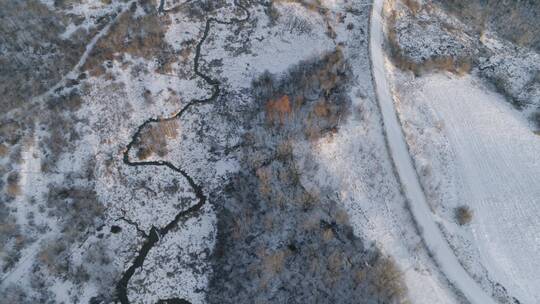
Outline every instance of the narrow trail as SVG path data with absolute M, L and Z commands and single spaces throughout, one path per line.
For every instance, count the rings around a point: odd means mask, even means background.
M 124 5 L 122 9 L 118 12 L 116 14 L 111 21 L 107 24 L 95 35 L 92 38 L 86 46 L 84 51 L 78 61 L 73 68 L 60 78 L 60 80 L 46 91 L 36 96 L 31 98 L 32 102 L 42 102 L 49 96 L 57 91 L 61 91 L 61 90 L 68 80 L 77 78 L 79 72 L 90 56 L 90 54 L 99 40 L 108 34 L 111 28 L 118 20 L 121 16 L 129 10 L 136 0 L 131 0 Z
M 212 92 L 210 96 L 204 99 L 193 99 L 177 113 L 171 117 L 163 118 L 150 118 L 138 127 L 123 153 L 123 160 L 124 164 L 134 167 L 155 166 L 164 166 L 182 175 L 187 181 L 193 190 L 198 201 L 196 204 L 185 210 L 178 212 L 174 219 L 165 226 L 160 228 L 153 226 L 145 237 L 143 244 L 132 264 L 123 274 L 116 286 L 117 300 L 122 304 L 128 304 L 130 303 L 127 293 L 129 282 L 136 270 L 142 266 L 150 250 L 158 243 L 160 239 L 177 226 L 180 220 L 196 213 L 205 205 L 207 198 L 203 190 L 186 171 L 166 161 L 134 161 L 130 160 L 129 154 L 133 146 L 139 138 L 143 129 L 149 124 L 163 122 L 175 119 L 180 119 L 185 112 L 191 107 L 200 104 L 209 103 L 215 101 L 220 94 L 221 90 L 219 81 L 214 79 L 200 71 L 200 59 L 202 46 L 208 37 L 213 23 L 228 25 L 239 24 L 246 22 L 250 19 L 250 13 L 248 9 L 239 3 L 239 0 L 235 0 L 234 4 L 245 12 L 245 17 L 241 19 L 236 18 L 232 18 L 228 21 L 222 21 L 213 17 L 207 19 L 205 25 L 203 35 L 196 46 L 196 51 L 194 59 L 194 73 L 208 84 L 212 86 Z M 158 303 L 170 302 L 171 303 L 190 303 L 184 299 L 172 298 L 174 299 L 159 300 Z M 163 12 L 163 6 L 161 3 L 159 11 Z
M 124 13 L 128 11 L 131 6 L 136 0 L 131 0 L 123 6 L 123 8 L 100 30 L 93 36 L 85 47 L 84 51 L 77 62 L 73 67 L 45 92 L 30 98 L 30 102 L 25 105 L 32 106 L 36 103 L 41 103 L 49 96 L 62 88 L 69 79 L 76 79 L 83 65 L 85 64 L 98 41 L 109 33 L 110 29 Z M 39 241 L 35 241 L 31 248 L 36 250 L 25 250 L 30 253 L 25 255 L 15 267 L 7 273 L 3 274 L 0 280 L 0 288 L 3 288 L 4 282 L 9 280 L 14 275 L 19 278 L 22 277 L 22 273 L 26 272 L 27 268 L 31 266 L 35 255 L 40 242 Z M 43 235 L 40 239 L 41 240 L 47 239 Z M 48 233 L 48 235 L 52 235 L 52 233 Z
M 374 0 L 370 24 L 370 53 L 372 65 L 373 80 L 377 98 L 380 108 L 388 147 L 400 181 L 409 204 L 411 212 L 424 242 L 442 273 L 455 288 L 460 292 L 473 304 L 495 304 L 495 302 L 467 272 L 460 263 L 444 237 L 432 215 L 411 158 L 401 125 L 398 118 L 393 99 L 386 77 L 383 45 L 384 39 L 384 27 L 382 15 L 384 0 Z

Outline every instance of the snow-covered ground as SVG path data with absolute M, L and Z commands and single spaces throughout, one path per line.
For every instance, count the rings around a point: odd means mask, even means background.
M 157 15 L 157 7 L 145 10 L 138 2 L 124 0 L 109 6 L 88 0 L 63 8 L 85 21 L 68 26 L 61 38 L 68 39 L 83 30 L 93 30 L 77 61 L 46 93 L 33 99 L 44 112 L 36 116 L 34 139 L 22 147 L 20 159 L 9 169 L 20 174 L 10 212 L 28 239 L 19 251 L 21 257 L 8 272 L 0 273 L 0 294 L 11 296 L 0 297 L 0 303 L 47 302 L 70 303 L 113 302 L 118 279 L 134 264 L 151 232 L 168 225 L 180 212 L 195 205 L 198 197 L 189 181 L 169 166 L 127 166 L 122 156 L 138 127 L 150 118 L 172 117 L 192 100 L 208 98 L 212 85 L 196 76 L 195 63 L 198 57 L 198 72 L 221 82 L 220 98 L 193 106 L 169 126 L 176 129 L 158 144 L 167 152 L 139 158 L 137 149 L 127 150 L 132 164 L 138 161 L 165 161 L 187 172 L 209 200 L 198 212 L 181 217 L 176 227 L 159 237 L 126 284 L 128 298 L 134 303 L 154 303 L 160 299 L 184 298 L 192 303 L 206 303 L 215 265 L 210 264 L 213 247 L 221 240 L 217 236 L 224 188 L 246 160 L 224 150 L 233 150 L 244 141 L 245 125 L 233 123 L 228 115 L 252 101 L 252 81 L 268 70 L 277 78 L 287 75 L 292 65 L 317 59 L 336 50 L 343 54 L 354 76 L 346 92 L 352 101 L 350 112 L 339 116 L 339 127 L 312 141 L 302 140 L 294 145 L 294 157 L 301 167 L 301 186 L 339 205 L 340 217 L 346 218 L 366 245 L 393 259 L 403 274 L 411 303 L 464 303 L 462 293 L 474 303 L 490 303 L 459 262 L 474 276 L 485 268 L 497 272 L 488 276 L 507 287 L 521 299 L 534 298 L 535 266 L 524 270 L 526 258 L 538 253 L 538 230 L 533 213 L 513 206 L 534 205 L 534 179 L 538 169 L 538 137 L 523 132 L 520 120 L 487 122 L 518 130 L 499 144 L 511 147 L 487 159 L 458 167 L 459 152 L 467 161 L 487 152 L 477 147 L 455 151 L 456 167 L 442 172 L 462 172 L 463 184 L 475 185 L 475 189 L 445 188 L 449 204 L 465 203 L 474 207 L 475 216 L 470 230 L 454 225 L 451 212 L 433 203 L 431 191 L 425 197 L 412 162 L 395 111 L 383 55 L 382 0 L 375 1 L 371 40 L 377 95 L 373 89 L 367 29 L 371 0 L 330 0 L 300 2 L 277 1 L 273 7 L 279 18 L 276 23 L 263 6 L 248 5 L 250 18 L 241 24 L 208 23 L 205 33 L 205 18 L 227 21 L 247 13 L 233 0 L 207 15 L 198 16 L 195 3 L 189 10 L 178 8 L 191 2 L 163 1 L 165 11 Z M 159 41 L 148 40 L 145 47 L 126 43 L 126 49 L 120 48 L 121 55 L 97 60 L 94 53 L 110 35 L 125 35 L 116 25 L 130 26 L 148 21 L 156 27 L 142 28 L 163 31 L 163 40 L 177 53 L 169 68 L 162 71 L 161 54 L 139 54 L 140 48 L 156 51 Z M 44 170 L 51 128 L 75 129 L 73 138 L 56 144 L 74 144 L 61 152 L 48 170 Z M 445 146 L 436 147 L 448 152 L 450 147 L 468 147 L 461 138 L 466 135 L 490 149 L 495 137 L 487 137 L 486 144 L 472 135 L 453 130 Z M 470 268 L 473 263 L 463 259 L 462 242 L 477 243 L 481 266 Z M 487 165 L 521 183 L 504 193 L 504 178 L 490 175 L 478 177 Z M 69 242 L 65 235 L 80 224 L 67 222 L 101 209 Z M 80 200 L 75 194 L 89 198 L 83 211 L 66 214 L 60 207 Z M 522 258 L 506 261 L 514 257 L 506 242 L 519 238 Z M 79 103 L 68 98 L 45 102 L 53 95 L 67 95 L 76 85 Z M 94 58 L 103 71 L 80 74 Z M 518 152 L 523 168 L 513 169 L 511 157 Z M 472 127 L 475 116 L 451 118 Z M 155 135 L 146 129 L 134 139 L 147 139 Z M 498 186 L 497 199 L 482 194 Z M 110 15 L 110 20 L 97 28 L 99 16 Z M 49 116 L 63 120 L 59 127 L 49 123 Z M 414 138 L 409 125 L 405 123 L 406 140 Z M 374 96 L 382 97 L 382 116 Z M 54 1 L 44 1 L 51 10 L 57 9 Z M 446 130 L 440 118 L 436 130 Z M 514 113 L 507 106 L 497 112 Z M 426 96 L 426 104 L 439 95 Z M 441 106 L 431 111 L 451 111 Z M 394 171 L 391 155 L 396 163 L 398 177 Z M 450 248 L 457 247 L 458 260 Z M 157 128 L 162 122 L 146 125 Z M 67 260 L 66 269 L 57 269 Z M 411 105 L 409 113 L 419 113 Z M 453 135 L 461 145 L 452 143 Z M 80 85 L 70 84 L 76 78 Z
M 486 269 L 489 279 L 503 285 L 510 295 L 516 298 L 522 303 L 536 303 L 540 295 L 540 259 L 540 204 L 540 137 L 531 132 L 528 123 L 519 112 L 508 104 L 503 97 L 489 90 L 474 76 L 459 77 L 445 74 L 434 74 L 416 79 L 406 75 L 398 75 L 396 87 L 400 102 L 398 103 L 406 128 L 407 136 L 417 164 L 433 164 L 429 175 L 420 174 L 433 199 L 432 205 L 447 233 L 463 264 L 472 266 L 470 271 L 481 277 L 480 268 Z M 454 222 L 452 209 L 460 205 L 466 205 L 472 209 L 474 216 L 470 226 L 462 227 Z M 433 186 L 434 181 L 439 183 L 439 187 Z
M 384 25 L 381 14 L 383 7 L 384 0 L 375 0 L 371 22 L 370 39 L 371 55 L 376 94 L 380 105 L 389 149 L 406 196 L 409 201 L 409 206 L 421 233 L 426 245 L 443 273 L 454 286 L 470 301 L 474 303 L 493 303 L 493 301 L 469 275 L 460 264 L 433 218 L 415 169 L 404 137 L 402 129 L 397 117 L 393 99 L 386 77 L 384 53 L 383 49 Z

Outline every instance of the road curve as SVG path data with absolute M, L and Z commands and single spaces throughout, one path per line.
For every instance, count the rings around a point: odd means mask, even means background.
M 465 270 L 456 257 L 433 218 L 420 183 L 409 152 L 397 114 L 394 103 L 386 77 L 385 71 L 383 46 L 384 36 L 382 12 L 384 0 L 374 0 L 370 23 L 370 53 L 372 64 L 372 73 L 376 96 L 380 107 L 388 146 L 400 181 L 408 201 L 411 212 L 427 247 L 441 271 L 453 286 L 458 290 L 473 304 L 492 304 L 496 303 Z

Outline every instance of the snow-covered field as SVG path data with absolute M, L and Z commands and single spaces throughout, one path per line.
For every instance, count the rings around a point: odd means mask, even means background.
M 540 296 L 540 259 L 540 204 L 540 137 L 531 132 L 527 121 L 499 95 L 491 91 L 473 76 L 458 77 L 448 74 L 433 74 L 418 78 L 396 72 L 396 93 L 400 96 L 397 105 L 404 123 L 408 142 L 414 155 L 417 167 L 429 196 L 431 205 L 450 242 L 464 265 L 468 266 L 470 272 L 485 284 L 500 284 L 505 287 L 509 295 L 515 297 L 522 303 L 536 303 Z M 454 219 L 453 208 L 462 205 L 470 207 L 473 212 L 472 222 L 467 226 L 459 226 Z M 482 277 L 487 269 L 487 279 Z

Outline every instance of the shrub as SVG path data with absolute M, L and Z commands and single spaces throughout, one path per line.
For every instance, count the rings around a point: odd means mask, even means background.
M 270 3 L 265 9 L 265 13 L 268 17 L 270 26 L 274 26 L 277 22 L 280 17 L 280 14 L 276 7 L 275 8 L 274 2 Z
M 471 209 L 467 206 L 460 206 L 455 209 L 455 215 L 456 219 L 460 225 L 465 225 L 471 222 L 473 215 L 473 213 Z
M 414 0 L 404 0 L 403 3 L 406 7 L 408 7 L 411 12 L 415 15 L 421 10 L 421 4 L 420 4 Z
M 392 300 L 397 300 L 397 303 L 401 303 L 402 299 L 406 296 L 407 287 L 402 279 L 403 274 L 392 259 L 388 257 L 380 257 L 376 263 L 373 270 L 373 284 L 376 289 L 379 296 L 385 296 L 389 302 Z
M 9 151 L 9 149 L 6 145 L 2 143 L 1 145 L 0 143 L 0 157 L 3 157 L 7 155 Z
M 21 286 L 11 285 L 6 288 L 3 291 L 2 299 L 0 299 L 0 303 L 24 303 L 28 296 L 27 295 Z
M 261 258 L 264 271 L 265 274 L 273 275 L 276 274 L 281 273 L 285 265 L 286 251 L 278 250 L 273 252 L 267 252 L 265 251 Z
M 177 120 L 173 119 L 153 124 L 144 129 L 141 133 L 137 143 L 137 158 L 144 160 L 155 154 L 160 157 L 164 157 L 168 153 L 167 140 L 177 138 L 179 126 Z
M 288 116 L 290 115 L 292 110 L 290 101 L 289 96 L 285 95 L 275 100 L 269 100 L 266 105 L 266 112 L 268 120 L 274 123 L 276 119 L 279 119 L 279 124 L 283 124 Z
M 540 132 L 540 109 L 531 115 L 531 118 L 535 126 L 536 130 L 536 132 Z
M 46 266 L 49 272 L 53 275 L 58 276 L 66 275 L 69 269 L 68 252 L 68 247 L 66 243 L 60 240 L 56 240 L 49 243 L 43 248 L 39 254 L 39 260 L 42 264 Z
M 14 172 L 10 172 L 7 178 L 7 188 L 6 190 L 7 194 L 13 197 L 18 196 L 16 195 L 20 194 L 21 188 L 20 190 L 19 182 L 20 178 L 18 172 L 12 171 Z
M 47 196 L 47 206 L 51 215 L 57 217 L 60 221 L 64 240 L 71 242 L 77 240 L 81 240 L 84 236 L 87 230 L 97 226 L 103 216 L 105 208 L 98 198 L 91 184 L 78 186 L 58 185 L 51 183 L 49 186 L 49 192 Z
M 4 251 L 3 256 L 3 262 L 4 264 L 2 270 L 6 271 L 13 268 L 20 261 L 21 255 L 20 251 L 13 247 L 11 247 L 2 251 Z

